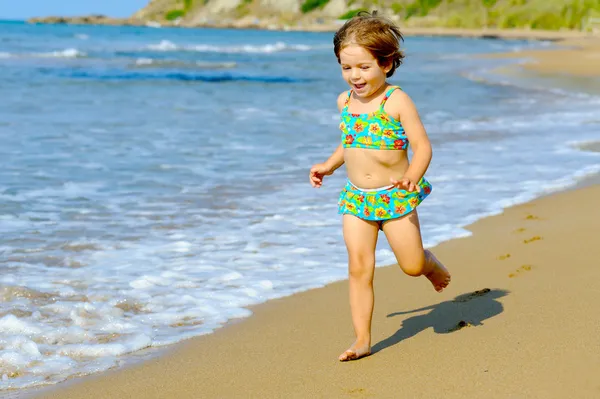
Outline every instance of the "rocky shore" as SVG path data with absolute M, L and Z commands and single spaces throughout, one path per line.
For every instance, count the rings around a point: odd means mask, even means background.
M 92 15 L 69 17 L 58 16 L 38 17 L 32 18 L 27 21 L 28 23 L 37 24 L 58 24 L 81 25 L 105 25 L 122 26 L 126 25 L 137 26 L 144 26 L 149 23 L 140 19 L 130 18 L 115 18 L 97 14 Z

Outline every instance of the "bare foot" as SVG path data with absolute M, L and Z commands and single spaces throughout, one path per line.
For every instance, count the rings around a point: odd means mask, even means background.
M 444 288 L 448 286 L 451 280 L 451 276 L 449 272 L 439 260 L 428 250 L 425 251 L 426 260 L 429 264 L 430 261 L 433 265 L 432 271 L 425 275 L 431 282 L 437 292 L 442 292 Z
M 357 347 L 355 342 L 352 346 L 339 356 L 339 360 L 343 362 L 345 361 L 356 360 L 370 355 L 371 353 L 370 346 Z

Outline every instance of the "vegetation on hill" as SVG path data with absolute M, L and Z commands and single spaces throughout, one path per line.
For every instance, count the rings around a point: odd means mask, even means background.
M 393 11 L 407 21 L 415 20 L 421 26 L 440 26 L 444 27 L 477 28 L 485 27 L 496 28 L 524 28 L 553 30 L 564 29 L 585 29 L 591 18 L 600 15 L 600 1 L 596 0 L 410 0 L 392 2 L 391 7 Z
M 597 29 L 600 22 L 600 0 L 344 0 L 346 7 L 344 12 L 333 15 L 327 14 L 331 0 L 285 0 L 284 9 L 289 4 L 289 13 L 296 13 L 298 19 L 318 18 L 327 17 L 335 19 L 346 19 L 356 15 L 359 11 L 377 9 L 388 15 L 398 19 L 406 26 L 423 27 L 475 28 L 515 28 L 555 30 L 565 29 L 584 30 L 591 29 L 590 23 L 595 23 Z M 194 16 L 206 14 L 213 18 L 237 18 L 250 15 L 260 18 L 266 15 L 273 16 L 272 0 L 152 0 L 148 6 L 135 15 L 160 20 L 193 20 Z M 224 11 L 222 7 L 210 8 L 220 3 L 230 12 Z M 220 10 L 211 15 L 210 9 Z

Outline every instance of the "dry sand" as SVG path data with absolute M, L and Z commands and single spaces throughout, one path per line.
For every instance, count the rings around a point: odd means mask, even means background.
M 494 55 L 488 56 L 492 58 L 523 58 L 529 61 L 522 65 L 526 69 L 533 71 L 537 73 L 558 75 L 574 75 L 591 78 L 598 78 L 600 75 L 600 36 L 592 36 L 585 38 L 578 38 L 562 40 L 557 43 L 560 47 L 557 49 L 535 50 Z
M 556 31 L 524 29 L 475 29 L 453 28 L 431 28 L 401 27 L 403 34 L 407 36 L 443 36 L 464 37 L 502 39 L 546 40 L 555 41 L 570 39 L 581 39 L 599 37 L 591 33 L 571 30 Z
M 375 280 L 376 304 L 373 323 L 373 355 L 355 362 L 339 363 L 336 358 L 353 340 L 347 297 L 347 282 L 342 282 L 254 307 L 252 317 L 229 325 L 213 334 L 193 339 L 175 347 L 166 355 L 135 366 L 59 385 L 40 396 L 47 398 L 443 398 L 600 398 L 600 211 L 600 184 L 548 196 L 507 210 L 503 214 L 482 220 L 469 227 L 474 236 L 445 242 L 432 250 L 453 272 L 453 283 L 441 294 L 436 294 L 426 279 L 406 277 L 396 266 L 377 268 Z M 538 62 L 530 67 L 550 71 L 588 74 L 589 70 L 579 66 L 584 59 L 595 60 L 595 50 L 559 50 L 551 53 L 531 52 Z

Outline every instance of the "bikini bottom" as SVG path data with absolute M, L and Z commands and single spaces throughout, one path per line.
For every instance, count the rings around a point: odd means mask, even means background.
M 372 189 L 364 189 L 357 187 L 348 180 L 339 197 L 338 206 L 338 213 L 353 215 L 361 219 L 371 221 L 377 221 L 381 230 L 384 222 L 404 216 L 413 211 L 432 191 L 432 186 L 424 177 L 417 183 L 421 190 L 420 192 L 411 192 L 390 186 Z

